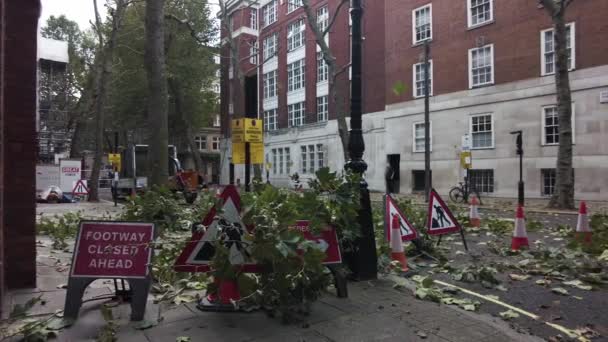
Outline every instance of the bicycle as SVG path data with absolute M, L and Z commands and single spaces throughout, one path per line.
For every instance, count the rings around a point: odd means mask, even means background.
M 449 193 L 449 197 L 453 202 L 458 203 L 469 203 L 469 198 L 471 195 L 475 195 L 479 201 L 480 206 L 482 202 L 480 194 L 473 186 L 470 190 L 468 186 L 463 182 L 459 182 L 459 186 L 453 187 Z

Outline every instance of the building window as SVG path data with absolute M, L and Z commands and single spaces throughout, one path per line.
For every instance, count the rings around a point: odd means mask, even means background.
M 302 6 L 302 0 L 288 0 L 288 8 L 287 13 L 290 13 Z
M 277 96 L 277 72 L 278 71 L 274 70 L 263 74 L 263 93 L 264 99 L 272 98 Z
M 288 76 L 288 92 L 292 92 L 305 87 L 305 59 L 301 59 L 292 63 L 288 64 L 287 68 Z
M 291 163 L 292 165 L 290 154 L 290 148 L 286 147 L 288 148 L 284 148 L 285 156 L 285 164 L 286 174 L 288 174 L 288 176 L 291 172 Z
M 415 44 L 428 40 L 432 39 L 432 3 L 427 5 L 419 8 L 412 11 L 413 40 L 413 44 Z
M 252 43 L 251 42 L 250 51 L 250 63 L 256 65 L 257 65 L 258 61 L 258 53 L 259 47 L 258 42 L 257 40 Z
M 305 37 L 305 28 L 304 19 L 300 19 L 288 25 L 287 38 L 287 43 L 288 51 L 294 50 L 304 45 Z
M 470 183 L 471 187 L 479 192 L 486 193 L 490 193 L 494 192 L 494 173 L 493 169 L 480 169 L 476 170 L 472 169 L 469 172 Z
M 275 174 L 276 175 L 278 170 L 277 159 L 277 149 L 272 149 L 272 168 L 273 174 Z
M 425 125 L 424 121 L 419 123 L 413 123 L 413 152 L 425 152 Z M 430 151 L 432 151 L 432 121 L 429 128 L 430 132 L 430 136 L 429 140 L 430 144 Z
M 554 29 L 549 29 L 541 31 L 541 75 L 547 75 L 554 74 L 556 67 L 555 40 Z M 568 56 L 568 70 L 570 71 L 575 68 L 575 23 L 571 23 L 566 26 L 567 33 L 566 34 L 566 45 Z
M 554 169 L 541 169 L 542 183 L 542 195 L 546 196 L 550 196 L 554 194 L 556 181 L 556 170 Z
M 258 30 L 258 16 L 257 9 L 252 9 L 250 13 L 250 28 L 255 29 L 253 30 Z
M 473 27 L 488 23 L 493 20 L 493 0 L 468 0 L 468 27 Z
M 476 149 L 490 148 L 494 148 L 493 121 L 492 114 L 484 114 L 478 115 L 471 116 L 470 121 L 470 133 L 472 137 L 472 148 Z
M 469 49 L 469 82 L 470 88 L 494 83 L 494 64 L 493 43 L 480 48 Z
M 263 42 L 263 54 L 264 62 L 275 56 L 277 52 L 278 38 L 278 33 L 274 33 L 269 36 L 266 37 Z
M 317 56 L 317 83 L 329 81 L 328 80 L 328 66 L 323 57 L 323 53 L 318 51 Z
M 317 118 L 319 122 L 327 121 L 328 119 L 328 97 L 327 95 L 325 96 L 317 97 Z
M 272 0 L 272 1 L 263 7 L 263 9 L 264 27 L 268 26 L 273 23 L 277 21 L 277 0 Z
M 304 124 L 304 122 L 305 102 L 299 102 L 301 103 L 297 103 L 290 105 L 288 105 L 288 115 L 289 127 L 296 127 Z
M 219 114 L 217 114 L 214 119 L 213 126 L 216 127 L 220 127 L 221 125 L 221 119 Z
M 264 111 L 264 127 L 265 131 L 270 131 L 278 129 L 277 124 L 277 109 L 272 109 L 270 110 Z
M 559 145 L 559 116 L 557 106 L 553 105 L 543 107 L 542 112 L 542 145 Z M 571 118 L 572 144 L 575 140 L 575 108 L 573 103 L 572 106 L 571 111 L 572 115 Z
M 317 26 L 319 29 L 322 34 L 325 30 L 326 30 L 329 25 L 329 15 L 328 6 L 322 6 L 324 7 L 320 7 L 317 11 Z
M 203 151 L 207 149 L 207 137 L 205 136 L 195 136 L 195 143 L 199 151 Z
M 220 138 L 217 136 L 213 136 L 212 139 L 212 150 L 214 151 L 218 151 L 219 149 L 220 142 Z
M 301 146 L 301 174 L 313 174 L 321 168 L 323 168 L 325 164 L 324 157 L 325 159 L 325 153 L 323 144 L 318 144 L 314 145 L 305 145 Z
M 425 63 L 418 63 L 413 66 L 413 75 L 415 87 L 414 90 L 414 98 L 425 97 Z M 432 60 L 429 60 L 429 96 L 433 95 L 433 87 L 432 89 L 433 84 L 432 80 L 433 74 L 433 65 Z

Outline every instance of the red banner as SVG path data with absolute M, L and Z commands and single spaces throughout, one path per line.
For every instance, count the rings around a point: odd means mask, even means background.
M 146 223 L 88 221 L 81 223 L 74 251 L 71 273 L 71 277 L 145 278 L 148 274 L 148 268 L 151 258 L 152 249 L 150 245 L 154 238 L 154 225 Z

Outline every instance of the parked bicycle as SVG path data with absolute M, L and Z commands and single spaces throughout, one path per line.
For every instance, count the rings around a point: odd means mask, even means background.
M 473 195 L 475 195 L 479 201 L 479 204 L 482 204 L 480 193 L 473 187 L 462 182 L 459 182 L 459 186 L 456 186 L 451 189 L 449 193 L 449 197 L 453 202 L 458 203 L 469 203 L 469 198 Z

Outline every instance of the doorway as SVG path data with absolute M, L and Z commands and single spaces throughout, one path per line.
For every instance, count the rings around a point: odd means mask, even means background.
M 258 94 L 257 89 L 258 85 L 257 80 L 257 75 L 253 75 L 245 78 L 245 117 L 250 118 L 257 118 L 258 108 Z
M 387 155 L 388 167 L 386 178 L 387 193 L 399 193 L 400 189 L 400 154 L 391 154 Z

